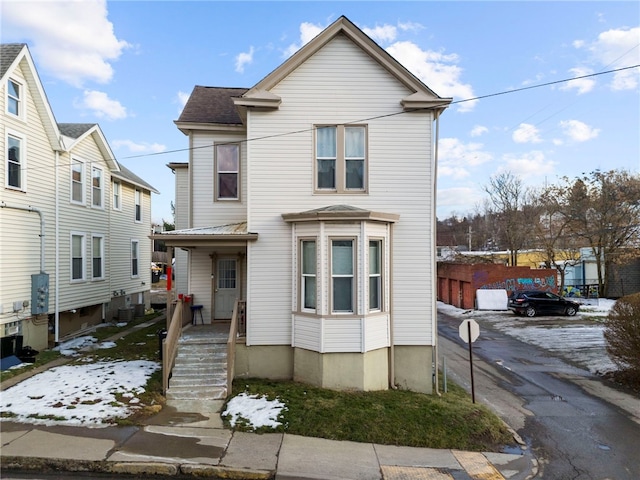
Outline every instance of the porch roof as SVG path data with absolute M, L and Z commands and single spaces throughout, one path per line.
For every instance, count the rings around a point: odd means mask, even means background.
M 171 231 L 150 235 L 151 239 L 165 242 L 166 246 L 185 247 L 210 246 L 235 245 L 243 245 L 248 241 L 255 241 L 258 237 L 257 233 L 248 232 L 246 221 L 240 223 L 228 224 L 216 226 L 191 228 Z
M 399 215 L 372 211 L 348 205 L 332 205 L 316 209 L 294 213 L 286 213 L 281 215 L 286 222 L 326 221 L 336 220 L 343 221 L 374 221 L 388 223 L 394 223 L 399 220 Z

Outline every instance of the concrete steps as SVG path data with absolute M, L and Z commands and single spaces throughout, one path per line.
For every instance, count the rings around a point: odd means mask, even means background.
M 167 401 L 218 400 L 224 400 L 227 395 L 227 366 L 226 339 L 218 335 L 208 335 L 206 330 L 197 327 L 187 330 L 178 343 L 177 355 L 166 395 Z

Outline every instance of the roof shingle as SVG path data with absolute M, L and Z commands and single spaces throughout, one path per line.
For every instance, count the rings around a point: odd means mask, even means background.
M 242 120 L 231 98 L 240 96 L 249 90 L 245 88 L 227 88 L 217 87 L 195 86 L 195 87 L 177 122 L 180 123 L 210 123 L 232 125 L 242 125 Z

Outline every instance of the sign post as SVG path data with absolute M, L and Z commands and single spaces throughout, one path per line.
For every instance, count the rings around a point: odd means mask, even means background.
M 470 373 L 471 381 L 472 401 L 475 405 L 475 395 L 472 353 L 472 344 L 476 341 L 479 336 L 479 325 L 474 319 L 466 319 L 459 325 L 459 336 L 464 342 L 469 344 Z

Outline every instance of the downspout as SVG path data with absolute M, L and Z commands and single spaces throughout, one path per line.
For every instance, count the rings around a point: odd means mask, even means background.
M 433 388 L 436 394 L 440 396 L 439 388 L 438 369 L 438 342 L 437 319 L 437 232 L 437 218 L 436 214 L 437 194 L 437 179 L 439 128 L 439 113 L 436 109 L 435 114 L 436 119 L 435 131 L 433 176 L 434 180 L 433 187 L 432 216 L 432 230 L 431 234 L 433 266 L 432 271 L 432 327 L 434 331 L 434 346 L 432 355 L 433 377 Z
M 394 315 L 393 308 L 393 300 L 394 296 L 393 287 L 393 254 L 388 255 L 389 261 L 389 304 L 389 336 L 390 340 L 389 359 L 389 385 L 391 389 L 396 389 L 395 378 L 395 360 L 394 337 L 393 332 L 394 326 L 393 319 Z M 388 227 L 389 229 L 389 252 L 393 252 L 393 224 L 390 223 Z
M 30 206 L 26 207 L 9 205 L 2 201 L 0 204 L 0 208 L 6 208 L 30 212 L 34 212 L 38 214 L 40 218 L 40 273 L 45 273 L 45 223 L 44 218 L 42 212 L 38 209 L 34 207 Z
M 54 279 L 55 284 L 54 295 L 54 342 L 57 346 L 59 342 L 59 272 L 60 268 L 59 261 L 59 247 L 60 243 L 59 232 L 59 169 L 60 152 L 56 150 L 55 155 L 56 166 L 55 171 L 55 222 L 55 256 Z

